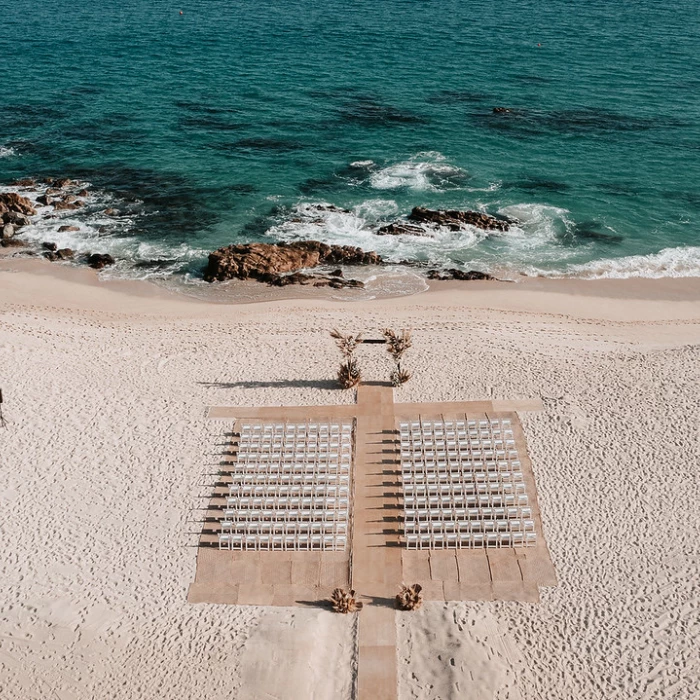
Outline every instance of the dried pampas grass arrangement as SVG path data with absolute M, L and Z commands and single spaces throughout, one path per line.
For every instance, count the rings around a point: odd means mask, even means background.
M 392 386 L 399 387 L 408 381 L 411 377 L 411 373 L 401 368 L 401 363 L 404 353 L 412 347 L 412 335 L 410 330 L 403 329 L 399 335 L 391 329 L 384 329 L 382 332 L 386 342 L 388 351 L 395 363 L 395 368 L 390 375 L 390 379 Z
M 418 584 L 414 584 L 410 586 L 402 585 L 400 592 L 396 597 L 396 604 L 399 609 L 407 611 L 411 611 L 419 609 L 421 607 L 423 600 L 421 592 L 423 588 Z
M 346 591 L 341 588 L 335 588 L 330 599 L 332 606 L 334 612 L 342 613 L 344 614 L 356 612 L 362 609 L 363 603 L 359 602 L 355 599 L 356 594 L 354 590 Z
M 337 375 L 338 380 L 342 388 L 347 389 L 353 388 L 359 384 L 361 380 L 361 372 L 357 362 L 353 357 L 341 363 Z
M 335 328 L 330 334 L 335 341 L 344 358 L 338 370 L 337 375 L 338 380 L 342 388 L 347 389 L 353 388 L 359 384 L 361 380 L 361 371 L 358 363 L 354 355 L 358 345 L 362 342 L 362 335 L 344 335 Z

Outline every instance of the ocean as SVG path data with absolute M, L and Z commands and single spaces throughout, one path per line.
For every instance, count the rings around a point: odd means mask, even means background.
M 125 0 L 113 3 L 14 0 L 4 4 L 0 52 L 3 78 L 0 93 L 0 189 L 20 177 L 70 177 L 91 185 L 86 207 L 28 227 L 22 236 L 34 242 L 50 240 L 78 251 L 110 252 L 119 263 L 107 274 L 199 285 L 208 251 L 236 242 L 312 239 L 376 250 L 390 262 L 413 261 L 434 268 L 459 267 L 509 276 L 649 277 L 700 276 L 700 4 L 695 0 L 472 0 L 325 0 L 199 0 L 176 5 L 158 0 Z M 475 228 L 430 231 L 431 236 L 377 236 L 378 227 L 407 216 L 413 206 L 478 210 L 518 220 L 508 232 L 492 235 Z M 319 211 L 313 204 L 334 205 L 339 211 Z M 410 273 L 405 289 L 415 289 L 415 273 Z

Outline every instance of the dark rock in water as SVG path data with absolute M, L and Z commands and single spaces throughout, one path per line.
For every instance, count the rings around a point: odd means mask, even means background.
M 272 273 L 263 275 L 257 279 L 272 286 L 282 287 L 297 284 L 304 286 L 313 283 L 313 287 L 329 287 L 337 289 L 350 287 L 357 288 L 364 287 L 364 283 L 358 280 L 350 280 L 313 275 L 297 272 L 285 275 L 281 275 Z
M 282 275 L 273 273 L 262 274 L 258 281 L 264 282 L 272 286 L 276 286 L 281 287 L 296 284 L 305 285 L 315 278 L 313 277 L 315 276 L 297 272 L 286 275 Z
M 23 241 L 19 239 L 15 238 L 6 239 L 2 238 L 0 241 L 0 246 L 5 248 L 14 247 L 25 247 L 27 244 Z
M 42 245 L 42 249 L 46 250 L 47 251 L 55 252 L 57 249 L 57 244 L 53 242 L 43 242 Z
M 60 195 L 61 193 L 61 189 L 52 187 L 48 187 L 46 191 L 46 195 Z
M 53 206 L 55 211 L 68 210 L 73 210 L 81 208 L 84 204 L 84 202 L 80 200 L 75 201 L 67 201 L 53 202 Z
M 80 189 L 76 194 L 77 197 L 87 197 L 89 194 L 88 190 L 84 189 Z
M 71 203 L 75 202 L 77 198 L 73 195 L 68 194 L 70 195 L 65 195 L 60 199 L 64 202 Z
M 36 215 L 36 210 L 31 201 L 27 198 L 15 193 L 0 193 L 0 213 L 4 213 L 5 211 L 16 212 L 29 216 Z
M 91 267 L 98 270 L 103 268 L 106 266 L 115 264 L 115 260 L 111 255 L 107 254 L 90 254 L 87 260 L 87 264 Z
M 17 180 L 11 183 L 11 186 L 28 188 L 35 187 L 37 183 L 35 179 L 29 178 Z
M 495 114 L 503 114 L 510 113 L 513 111 L 509 108 L 503 107 L 494 107 L 492 111 Z
M 332 277 L 340 277 L 340 278 L 344 277 L 344 275 L 342 269 L 338 268 L 330 273 L 331 278 Z
M 381 256 L 373 252 L 366 252 L 359 248 L 350 246 L 332 246 L 316 241 L 298 241 L 300 242 L 269 244 L 257 243 L 227 246 L 210 254 L 208 264 L 204 272 L 204 279 L 209 282 L 233 279 L 253 279 L 268 281 L 270 276 L 279 275 L 325 264 L 361 265 L 382 264 Z
M 59 227 L 58 232 L 75 232 L 80 231 L 80 227 L 68 225 L 64 225 Z
M 103 213 L 108 216 L 118 216 L 119 212 L 115 209 L 113 208 L 109 208 L 103 211 Z
M 13 211 L 5 211 L 1 217 L 3 223 L 13 225 L 16 230 L 31 223 L 31 219 L 24 214 Z
M 450 210 L 444 211 L 432 210 L 421 207 L 415 207 L 409 216 L 409 220 L 424 223 L 434 224 L 446 227 L 454 231 L 459 230 L 465 225 L 471 225 L 484 230 L 509 231 L 510 222 L 481 212 Z
M 439 280 L 443 281 L 448 280 L 462 280 L 466 281 L 483 280 L 496 280 L 496 278 L 487 273 L 471 270 L 473 271 L 466 271 L 455 269 L 449 269 L 447 270 L 430 270 L 427 274 L 428 279 Z
M 331 288 L 335 289 L 348 288 L 364 288 L 364 284 L 362 281 L 353 279 L 331 279 L 327 281 L 327 286 Z M 313 286 L 326 286 L 322 283 L 318 282 Z
M 73 258 L 74 254 L 73 250 L 68 248 L 64 248 L 54 251 L 49 250 L 49 251 L 43 253 L 43 257 L 52 262 L 57 261 L 67 260 Z
M 396 222 L 382 227 L 377 231 L 377 235 L 401 235 L 426 236 L 431 235 L 426 230 L 419 226 L 416 226 L 400 222 Z
M 76 183 L 71 180 L 67 178 L 60 178 L 51 181 L 51 186 L 55 188 L 62 189 L 75 185 Z
M 341 208 L 334 205 L 313 204 L 308 206 L 308 209 L 319 211 L 333 212 L 340 213 L 350 213 L 350 211 L 346 209 Z
M 48 195 L 49 194 L 42 194 L 44 195 L 39 195 L 36 199 L 37 203 L 44 206 L 50 205 L 54 202 L 53 201 Z
M 0 228 L 0 239 L 4 240 L 13 238 L 15 234 L 15 228 L 12 224 L 8 223 Z

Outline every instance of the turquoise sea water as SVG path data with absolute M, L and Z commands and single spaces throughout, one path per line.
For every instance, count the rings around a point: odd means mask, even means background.
M 579 275 L 700 275 L 700 4 L 695 0 L 474 0 L 325 0 L 202 0 L 176 5 L 158 0 L 125 0 L 113 3 L 14 0 L 4 4 L 0 52 L 0 184 L 21 176 L 71 176 L 90 183 L 95 193 L 87 209 L 40 225 L 26 235 L 84 250 L 111 252 L 120 259 L 118 275 L 142 276 L 186 273 L 196 279 L 208 251 L 231 242 L 311 238 L 378 250 L 392 260 L 423 260 L 435 265 L 513 272 Z M 521 223 L 507 234 L 487 237 L 477 230 L 435 233 L 433 238 L 376 236 L 378 226 L 406 215 L 415 206 L 481 209 L 514 217 Z M 350 212 L 319 213 L 307 205 L 327 202 Z M 81 230 L 59 234 L 54 229 L 69 222 Z M 119 210 L 116 220 L 100 213 L 107 205 Z M 512 109 L 508 114 L 493 114 L 498 105 Z

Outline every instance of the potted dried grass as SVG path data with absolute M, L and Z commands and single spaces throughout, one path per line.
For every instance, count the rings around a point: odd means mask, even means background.
M 334 612 L 342 613 L 344 614 L 356 612 L 362 609 L 364 603 L 356 601 L 356 592 L 353 590 L 347 591 L 341 588 L 335 588 L 330 599 L 332 606 Z
M 361 371 L 354 354 L 358 345 L 362 340 L 362 335 L 344 335 L 335 328 L 330 334 L 335 341 L 344 358 L 340 365 L 337 374 L 338 380 L 342 388 L 347 389 L 353 388 L 359 384 L 361 380 Z
M 408 381 L 411 377 L 411 373 L 405 370 L 401 366 L 401 362 L 406 351 L 412 347 L 412 342 L 411 331 L 404 329 L 398 334 L 389 328 L 382 331 L 386 342 L 388 351 L 395 363 L 395 367 L 390 376 L 391 386 L 399 387 Z
M 421 593 L 422 589 L 421 584 L 415 584 L 408 586 L 402 584 L 400 592 L 396 597 L 396 604 L 399 609 L 407 611 L 413 611 L 418 609 L 422 606 L 423 598 Z

